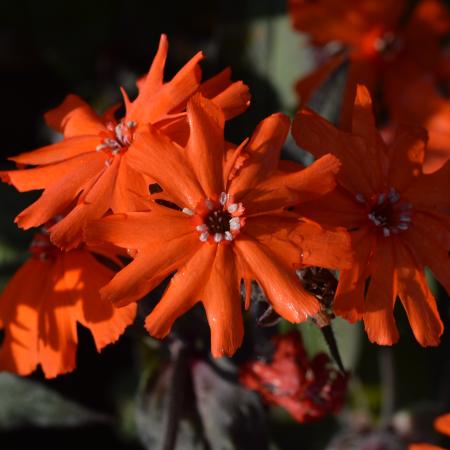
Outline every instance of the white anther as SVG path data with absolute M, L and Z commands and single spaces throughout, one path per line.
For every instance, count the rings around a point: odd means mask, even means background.
M 391 230 L 390 232 L 389 228 L 384 227 L 383 230 L 383 236 L 385 237 L 389 237 L 391 233 Z
M 213 210 L 214 209 L 214 205 L 212 201 L 209 199 L 205 199 L 205 205 L 209 210 Z
M 207 225 L 205 224 L 199 224 L 201 225 L 197 225 L 196 228 L 197 231 L 202 232 L 207 231 Z
M 231 241 L 233 240 L 233 236 L 231 232 L 229 231 L 225 231 L 225 238 L 227 241 Z
M 115 148 L 116 149 L 112 149 L 111 151 L 112 155 L 116 155 L 120 153 L 120 150 Z
M 133 128 L 137 126 L 135 125 L 137 125 L 135 121 L 128 121 L 126 124 L 127 128 Z
M 411 216 L 405 215 L 401 215 L 400 217 L 400 221 L 403 222 L 411 222 Z
M 390 202 L 393 203 L 397 202 L 400 198 L 400 196 L 397 191 L 393 188 L 391 188 L 389 192 L 388 197 Z
M 108 138 L 104 140 L 105 145 L 112 148 L 116 147 L 120 147 L 120 144 L 115 140 L 111 138 Z
M 99 152 L 105 149 L 106 148 L 108 148 L 108 146 L 104 144 L 101 144 L 96 147 L 96 151 Z
M 208 240 L 209 234 L 207 231 L 202 233 L 201 233 L 199 237 L 199 240 L 203 242 L 206 242 Z
M 122 129 L 122 124 L 118 124 L 115 128 L 115 133 L 120 142 L 123 138 Z
M 409 227 L 410 226 L 406 223 L 401 223 L 397 225 L 397 228 L 401 230 L 405 230 L 404 231 L 408 229 Z
M 356 197 L 357 202 L 361 203 L 365 203 L 366 202 L 365 199 L 364 195 L 361 193 L 357 193 L 355 197 Z
M 215 233 L 214 236 L 214 241 L 217 243 L 221 242 L 223 239 L 223 234 L 221 233 Z
M 194 215 L 194 213 L 191 209 L 187 208 L 183 208 L 182 211 L 183 213 L 187 215 L 192 216 Z
M 383 193 L 382 192 L 379 196 L 378 200 L 377 201 L 377 202 L 380 206 L 385 200 L 386 195 Z
M 229 213 L 231 213 L 231 214 L 237 211 L 238 209 L 238 204 L 234 203 L 232 204 L 227 208 Z
M 220 199 L 219 200 L 221 205 L 225 205 L 225 204 L 227 201 L 227 194 L 224 192 L 223 191 L 220 195 Z
M 230 225 L 230 229 L 233 230 L 239 230 L 241 226 L 240 222 L 240 218 L 239 217 L 235 217 L 231 219 L 230 219 L 229 223 Z

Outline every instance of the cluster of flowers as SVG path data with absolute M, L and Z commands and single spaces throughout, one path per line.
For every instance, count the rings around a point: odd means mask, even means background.
M 74 369 L 77 340 L 76 322 L 90 328 L 98 349 L 116 340 L 134 318 L 137 302 L 175 271 L 165 292 L 145 322 L 146 330 L 157 339 L 167 336 L 175 320 L 200 301 L 204 306 L 211 331 L 212 356 L 233 355 L 243 340 L 242 306 L 249 309 L 252 280 L 260 285 L 274 310 L 289 322 L 298 323 L 316 315 L 322 307 L 317 298 L 305 289 L 295 271 L 311 265 L 341 271 L 332 311 L 350 321 L 363 320 L 370 341 L 390 345 L 399 339 L 393 311 L 397 295 L 402 301 L 417 340 L 423 345 L 437 345 L 443 330 L 435 300 L 425 281 L 424 266 L 428 267 L 450 293 L 450 218 L 450 162 L 430 174 L 423 173 L 427 136 L 423 128 L 399 125 L 386 144 L 375 126 L 370 91 L 350 76 L 351 87 L 344 101 L 346 124 L 339 130 L 308 108 L 300 109 L 292 123 L 284 114 L 273 114 L 259 124 L 250 138 L 237 145 L 224 139 L 225 122 L 246 110 L 249 103 L 249 89 L 241 82 L 231 82 L 228 69 L 203 83 L 199 66 L 203 53 L 196 54 L 168 83 L 162 79 L 169 44 L 164 34 L 148 74 L 138 82 L 138 96 L 131 102 L 123 89 L 125 116 L 119 119 L 117 106 L 99 116 L 81 99 L 70 94 L 60 107 L 45 114 L 48 125 L 65 136 L 60 142 L 12 158 L 21 168 L 0 173 L 1 178 L 21 191 L 44 190 L 38 200 L 19 214 L 15 221 L 21 228 L 42 227 L 31 245 L 31 259 L 17 272 L 0 297 L 0 327 L 6 331 L 0 351 L 0 368 L 26 375 L 40 365 L 48 378 Z M 318 158 L 307 168 L 280 159 L 280 152 L 290 129 L 298 145 Z M 319 22 L 320 2 L 293 1 L 291 6 L 305 9 L 298 17 L 308 17 L 307 8 Z M 325 76 L 323 67 L 318 75 L 300 85 L 315 88 Z M 323 36 L 315 40 L 322 45 L 337 36 Z M 245 285 L 246 297 L 241 301 L 241 283 Z M 335 6 L 345 17 L 345 10 L 338 1 Z M 362 2 L 347 2 L 355 8 Z M 124 266 L 124 256 L 133 260 Z M 375 10 L 380 21 L 386 18 Z M 366 32 L 366 23 L 357 23 Z M 360 45 L 360 36 L 351 37 Z

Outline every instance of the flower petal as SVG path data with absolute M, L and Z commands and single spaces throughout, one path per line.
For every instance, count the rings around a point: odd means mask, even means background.
M 87 154 L 78 156 L 72 160 L 52 166 L 52 177 L 49 177 L 49 182 L 45 190 L 39 199 L 19 214 L 15 220 L 19 227 L 26 229 L 43 224 L 57 215 L 64 213 L 65 209 L 71 205 L 78 195 L 92 179 L 95 179 L 104 167 L 104 156 L 97 154 Z M 40 169 L 30 169 L 28 174 L 23 174 L 21 182 L 25 180 L 25 176 L 32 178 L 36 173 L 35 171 L 42 170 L 39 175 L 44 177 L 47 167 Z M 16 183 L 18 179 L 16 173 L 10 172 L 12 182 Z M 19 186 L 30 188 L 30 184 L 23 183 Z M 65 168 L 64 164 L 69 164 Z M 57 173 L 59 167 L 61 171 Z M 42 183 L 46 182 L 42 179 Z
M 169 332 L 175 320 L 186 312 L 191 308 L 201 299 L 205 284 L 205 282 L 208 278 L 215 259 L 217 249 L 217 245 L 202 244 L 198 250 L 174 276 L 162 298 L 151 313 L 146 319 L 145 326 L 148 332 L 153 336 L 160 339 L 164 338 Z
M 223 110 L 226 120 L 230 119 L 238 115 L 246 110 L 250 103 L 250 95 L 248 86 L 241 81 L 235 82 L 231 82 L 231 70 L 227 68 L 220 73 L 201 84 L 199 90 L 206 98 L 210 99 Z
M 139 250 L 162 242 L 165 243 L 182 236 L 193 233 L 197 234 L 195 227 L 191 222 L 189 217 L 179 211 L 153 203 L 151 207 L 151 211 L 109 215 L 103 219 L 92 222 L 88 227 L 86 231 L 86 241 L 90 243 L 109 242 L 114 244 L 120 247 Z
M 369 275 L 369 267 L 371 256 L 375 243 L 374 236 L 365 229 L 350 233 L 352 240 L 352 247 L 354 251 L 354 263 L 351 269 L 341 271 L 333 305 L 333 311 L 338 315 L 353 323 L 363 318 L 364 303 L 365 303 L 364 297 L 366 282 Z
M 177 73 L 170 82 L 164 83 L 158 88 L 159 81 L 165 61 L 168 46 L 166 36 L 162 34 L 158 52 L 150 70 L 149 75 L 145 82 L 140 87 L 138 97 L 127 107 L 126 120 L 132 120 L 142 124 L 153 123 L 159 120 L 185 102 L 198 88 L 200 84 L 201 72 L 199 65 L 199 61 L 203 59 L 203 53 L 199 52 L 181 69 Z
M 370 341 L 382 345 L 391 345 L 397 341 L 399 336 L 394 317 L 393 310 L 397 294 L 397 285 L 394 273 L 395 265 L 393 243 L 393 238 L 377 237 L 376 248 L 370 270 L 371 274 L 371 278 L 364 307 L 363 319 L 366 331 Z
M 205 194 L 200 186 L 185 154 L 185 150 L 180 147 L 153 127 L 149 125 L 149 129 L 138 134 L 133 145 L 129 148 L 127 158 L 128 162 L 133 169 L 137 171 L 145 174 L 153 179 L 166 191 L 171 195 L 181 208 L 186 207 L 194 210 L 200 200 L 205 197 Z
M 338 178 L 341 185 L 354 194 L 361 193 L 368 199 L 373 192 L 378 192 L 383 187 L 377 174 L 381 172 L 382 162 L 385 157 L 383 148 L 373 148 L 370 143 L 358 136 L 339 131 L 334 126 L 311 110 L 303 109 L 296 114 L 292 128 L 292 134 L 297 144 L 302 148 L 311 153 L 317 158 L 330 152 L 340 160 L 342 165 Z
M 249 192 L 238 197 L 240 201 L 244 202 L 246 210 L 246 215 L 284 208 L 313 200 L 333 190 L 336 185 L 336 175 L 341 167 L 339 160 L 335 156 L 328 154 L 316 161 L 306 168 L 295 172 L 285 173 L 274 175 L 264 181 L 262 181 Z
M 409 127 L 403 126 L 397 128 L 396 136 L 393 142 L 389 147 L 389 168 L 388 181 L 389 185 L 394 187 L 401 192 L 406 189 L 422 175 L 422 168 L 425 156 L 425 149 L 427 138 L 427 134 L 425 130 L 418 127 Z
M 75 136 L 92 135 L 97 135 L 106 129 L 101 118 L 97 115 L 87 103 L 78 96 L 70 94 L 64 100 L 60 106 L 47 112 L 44 117 L 48 126 L 61 133 L 67 138 Z
M 245 263 L 251 271 L 253 276 L 264 291 L 275 311 L 287 320 L 294 323 L 302 322 L 310 316 L 316 314 L 319 309 L 319 305 L 316 299 L 304 290 L 300 282 L 295 274 L 294 268 L 290 267 L 278 258 L 266 247 L 259 243 L 249 236 L 244 236 L 242 232 L 240 236 L 235 242 L 235 247 L 239 257 L 243 259 Z
M 171 240 L 152 243 L 142 249 L 131 263 L 115 275 L 111 282 L 101 290 L 102 298 L 119 306 L 123 306 L 131 302 L 139 300 L 154 288 L 172 272 L 181 267 L 188 260 L 201 244 L 198 238 L 198 233 L 195 231 L 189 234 L 177 237 Z
M 23 153 L 17 156 L 8 158 L 17 163 L 23 164 L 40 165 L 50 164 L 60 162 L 88 152 L 94 152 L 96 148 L 101 142 L 101 138 L 98 136 L 91 136 L 77 136 L 65 139 L 59 142 L 29 152 Z
M 205 308 L 211 332 L 211 352 L 214 357 L 231 356 L 233 355 L 242 342 L 244 332 L 242 314 L 242 305 L 240 291 L 240 280 L 238 276 L 235 264 L 233 251 L 231 245 L 218 245 L 216 256 L 211 269 L 210 275 L 205 287 L 202 300 Z
M 136 304 L 131 304 L 121 308 L 115 308 L 111 303 L 100 299 L 99 290 L 108 283 L 114 275 L 112 271 L 99 262 L 86 250 L 76 250 L 62 254 L 64 269 L 64 281 L 68 294 L 71 295 L 77 305 L 77 320 L 91 331 L 98 351 L 107 345 L 116 341 L 124 331 L 126 327 L 133 322 L 136 312 Z
M 225 119 L 222 110 L 212 102 L 199 94 L 195 94 L 189 101 L 187 107 L 187 112 L 190 129 L 190 136 L 187 145 L 186 153 L 199 182 L 208 198 L 215 199 L 224 189 L 223 183 L 224 145 L 224 123 Z
M 69 250 L 78 246 L 82 239 L 82 233 L 88 221 L 102 217 L 109 209 L 120 162 L 120 158 L 114 158 L 111 166 L 106 166 L 91 189 L 84 194 L 78 201 L 77 205 L 60 221 L 50 229 L 50 238 L 53 243 L 59 247 L 64 249 Z
M 232 182 L 229 191 L 230 194 L 236 194 L 240 192 L 244 192 L 261 181 L 266 179 L 268 175 L 276 170 L 279 162 L 281 149 L 285 141 L 289 131 L 290 121 L 288 117 L 280 113 L 272 115 L 260 122 L 253 134 L 245 150 L 249 157 L 248 162 L 240 170 L 239 174 Z
M 35 370 L 39 362 L 37 339 L 38 317 L 43 296 L 47 290 L 47 280 L 52 278 L 52 265 L 50 261 L 43 261 L 30 259 L 15 273 L 0 296 L 0 328 L 5 329 L 5 336 L 0 348 L 0 370 L 5 370 L 22 375 L 28 375 Z
M 423 346 L 439 346 L 440 338 L 443 332 L 443 325 L 438 312 L 435 300 L 427 284 L 423 270 L 414 259 L 413 255 L 401 244 L 396 247 L 396 268 L 395 272 L 398 286 L 398 293 L 407 314 L 411 327 L 418 342 Z

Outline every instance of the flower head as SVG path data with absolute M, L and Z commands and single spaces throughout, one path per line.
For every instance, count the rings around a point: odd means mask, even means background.
M 311 361 L 305 351 L 299 334 L 294 332 L 287 335 L 276 336 L 274 340 L 275 350 L 271 362 L 265 362 L 258 360 L 248 362 L 240 368 L 240 382 L 248 388 L 259 392 L 267 403 L 283 407 L 291 414 L 294 419 L 301 423 L 319 420 L 329 414 L 337 413 L 343 405 L 347 389 L 348 376 L 339 372 L 333 367 L 329 357 L 324 353 L 319 353 Z
M 279 155 L 290 126 L 290 120 L 282 114 L 275 114 L 262 121 L 251 138 L 237 147 L 224 141 L 224 115 L 218 107 L 199 93 L 189 100 L 187 110 L 190 133 L 185 149 L 151 126 L 136 139 L 136 149 L 130 162 L 153 178 L 162 189 L 161 197 L 152 204 L 149 212 L 114 215 L 92 223 L 87 232 L 88 242 L 106 241 L 132 250 L 135 260 L 126 267 L 101 291 L 104 298 L 120 305 L 140 299 L 172 272 L 177 271 L 161 300 L 146 320 L 147 331 L 159 338 L 166 336 L 175 320 L 199 301 L 203 303 L 211 329 L 212 351 L 215 356 L 232 355 L 242 341 L 243 332 L 240 290 L 241 279 L 245 281 L 247 294 L 246 307 L 250 299 L 250 283 L 253 278 L 261 285 L 275 310 L 288 321 L 299 322 L 316 313 L 319 305 L 315 298 L 304 290 L 295 274 L 295 267 L 314 265 L 334 268 L 348 265 L 350 258 L 346 233 L 326 231 L 311 221 L 306 221 L 287 209 L 299 202 L 311 201 L 333 189 L 340 163 L 329 154 L 304 170 L 288 168 L 279 163 Z
M 48 230 L 44 227 L 34 238 L 30 247 L 31 258 L 16 272 L 0 296 L 0 326 L 6 333 L 0 348 L 0 370 L 5 370 L 28 376 L 40 364 L 46 377 L 50 378 L 72 371 L 75 367 L 77 340 L 77 321 L 91 331 L 98 351 L 107 345 L 117 340 L 127 326 L 134 320 L 136 307 L 132 305 L 119 309 L 100 299 L 99 289 L 111 279 L 114 272 L 98 261 L 87 248 L 80 248 L 65 253 L 50 243 Z M 111 256 L 109 249 L 105 255 Z M 100 248 L 97 252 L 103 252 Z
M 397 341 L 398 333 L 393 313 L 394 306 L 398 295 L 406 311 L 416 339 L 423 345 L 437 345 L 443 328 L 434 298 L 425 280 L 424 267 L 428 266 L 449 293 L 450 263 L 448 255 L 450 248 L 450 218 L 444 211 L 450 209 L 450 162 L 437 172 L 427 175 L 422 170 L 426 149 L 426 133 L 423 129 L 404 127 L 399 129 L 393 143 L 386 147 L 375 127 L 370 96 L 366 88 L 358 86 L 354 109 L 351 133 L 341 132 L 310 110 L 300 110 L 294 121 L 293 134 L 298 144 L 318 157 L 329 151 L 335 154 L 343 164 L 338 179 L 338 186 L 334 192 L 316 201 L 313 208 L 301 204 L 299 211 L 324 225 L 345 227 L 350 231 L 356 258 L 352 268 L 341 273 L 334 303 L 334 312 L 352 321 L 363 319 L 370 341 L 388 345 Z
M 64 218 L 50 229 L 52 242 L 64 249 L 76 248 L 80 242 L 86 221 L 102 217 L 107 211 L 122 212 L 144 210 L 148 194 L 148 179 L 128 163 L 129 154 L 133 152 L 135 139 L 150 122 L 176 139 L 183 140 L 188 130 L 185 109 L 187 99 L 199 89 L 224 109 L 226 117 L 232 117 L 245 109 L 249 102 L 248 88 L 241 82 L 231 83 L 229 69 L 201 84 L 199 62 L 204 57 L 200 51 L 168 82 L 163 82 L 163 72 L 168 49 L 167 36 L 162 35 L 158 51 L 147 75 L 139 84 L 139 94 L 132 103 L 123 89 L 126 110 L 125 115 L 121 120 L 115 119 L 114 108 L 101 116 L 97 115 L 90 106 L 77 96 L 69 95 L 59 107 L 47 113 L 45 118 L 49 126 L 64 135 L 64 139 L 57 143 L 11 158 L 15 162 L 39 167 L 0 173 L 2 178 L 21 191 L 45 189 L 40 198 L 17 216 L 16 221 L 20 227 L 26 229 L 43 224 L 58 214 L 65 214 Z
M 303 104 L 307 102 L 316 89 L 345 61 L 349 62 L 344 95 L 341 126 L 346 130 L 350 128 L 353 101 L 357 83 L 365 84 L 373 95 L 380 93 L 380 104 L 376 104 L 378 110 L 388 110 L 391 127 L 403 123 L 421 126 L 428 129 L 430 134 L 430 155 L 426 163 L 427 170 L 434 170 L 442 165 L 450 157 L 450 100 L 442 94 L 442 86 L 448 83 L 448 59 L 441 47 L 441 39 L 450 29 L 450 15 L 441 0 L 420 0 L 411 11 L 407 0 L 360 0 L 330 1 L 290 0 L 290 10 L 293 26 L 309 35 L 313 43 L 321 48 L 326 60 L 318 69 L 298 82 L 297 89 Z M 330 49 L 336 48 L 336 42 L 339 46 L 333 54 Z

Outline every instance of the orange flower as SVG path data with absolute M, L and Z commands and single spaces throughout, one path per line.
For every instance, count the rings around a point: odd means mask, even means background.
M 75 367 L 77 340 L 77 322 L 88 328 L 92 333 L 98 352 L 107 345 L 117 340 L 127 326 L 133 322 L 136 310 L 135 304 L 121 309 L 116 308 L 100 299 L 99 289 L 111 280 L 114 272 L 98 262 L 91 252 L 84 248 L 63 252 L 50 243 L 47 230 L 36 234 L 30 248 L 32 256 L 15 274 L 6 287 L 0 297 L 0 328 L 5 329 L 5 337 L 0 349 L 0 370 L 5 370 L 28 376 L 40 364 L 47 379 L 72 371 Z
M 437 418 L 434 422 L 434 428 L 439 432 L 448 436 L 450 436 L 450 414 L 446 414 Z M 409 450 L 446 450 L 444 448 L 429 444 L 412 444 L 409 446 Z
M 197 94 L 189 100 L 187 110 L 190 134 L 186 148 L 182 148 L 151 126 L 136 139 L 136 149 L 129 163 L 139 166 L 161 186 L 165 198 L 171 200 L 172 208 L 154 202 L 150 211 L 109 216 L 88 226 L 87 239 L 91 242 L 106 241 L 133 250 L 135 260 L 120 272 L 101 292 L 104 299 L 121 306 L 139 299 L 173 272 L 177 270 L 160 302 L 146 319 L 146 328 L 154 337 L 163 338 L 168 334 L 174 321 L 200 300 L 204 305 L 211 330 L 211 347 L 214 356 L 232 355 L 242 342 L 243 334 L 240 289 L 240 280 L 245 280 L 248 308 L 250 299 L 250 282 L 253 278 L 261 285 L 277 313 L 292 322 L 301 322 L 318 311 L 319 305 L 315 298 L 305 291 L 296 276 L 294 268 L 304 264 L 335 268 L 349 265 L 348 241 L 345 232 L 328 232 L 312 222 L 303 220 L 286 209 L 300 201 L 310 201 L 330 191 L 335 184 L 334 176 L 340 165 L 334 156 L 328 155 L 304 170 L 279 165 L 280 150 L 289 130 L 290 120 L 282 114 L 275 114 L 262 121 L 249 141 L 235 147 L 223 141 L 224 118 L 220 109 L 212 102 Z
M 318 157 L 331 150 L 342 162 L 342 168 L 338 177 L 338 186 L 335 192 L 316 201 L 313 208 L 306 205 L 299 208 L 300 212 L 325 225 L 344 226 L 351 232 L 356 261 L 351 269 L 342 271 L 334 303 L 335 312 L 352 322 L 363 318 L 370 341 L 388 346 L 398 340 L 398 333 L 393 314 L 394 305 L 398 294 L 406 311 L 416 339 L 424 346 L 438 344 L 443 328 L 434 298 L 425 281 L 424 266 L 428 266 L 450 294 L 450 264 L 448 254 L 450 247 L 450 217 L 442 211 L 450 207 L 450 162 L 434 174 L 424 175 L 422 169 L 426 147 L 426 134 L 423 129 L 403 127 L 399 128 L 394 142 L 388 147 L 382 141 L 374 125 L 370 96 L 366 88 L 358 86 L 351 134 L 340 131 L 310 110 L 300 111 L 293 122 L 293 135 L 300 146 Z M 370 279 L 368 289 L 366 283 Z
M 382 104 L 378 109 L 387 108 L 390 120 L 396 125 L 404 122 L 428 128 L 430 135 L 430 155 L 426 169 L 430 171 L 439 168 L 450 157 L 450 100 L 442 95 L 440 86 L 448 81 L 449 60 L 440 47 L 440 40 L 450 29 L 450 16 L 444 4 L 439 0 L 420 0 L 408 18 L 409 1 L 401 0 L 315 0 L 290 0 L 290 12 L 294 27 L 309 34 L 314 44 L 327 50 L 326 45 L 338 42 L 342 44 L 340 50 L 332 55 L 328 52 L 325 62 L 316 71 L 298 82 L 297 89 L 303 103 L 307 102 L 315 90 L 348 58 L 349 62 L 342 114 L 342 126 L 348 130 L 351 122 L 351 112 L 357 83 L 365 84 L 373 94 L 381 93 Z
M 44 189 L 44 192 L 38 200 L 19 214 L 16 220 L 19 226 L 25 229 L 43 224 L 58 214 L 68 214 L 51 229 L 51 241 L 62 248 L 69 249 L 79 246 L 83 228 L 88 220 L 102 217 L 107 211 L 120 212 L 141 210 L 148 195 L 148 182 L 141 172 L 132 168 L 128 162 L 129 155 L 133 150 L 133 140 L 148 123 L 156 124 L 159 128 L 172 133 L 182 140 L 187 128 L 184 111 L 187 99 L 197 90 L 204 92 L 223 108 L 228 118 L 240 113 L 248 106 L 249 100 L 248 88 L 241 82 L 231 83 L 229 69 L 200 85 L 199 61 L 204 57 L 201 52 L 194 56 L 177 74 L 170 82 L 163 83 L 163 71 L 168 49 L 167 36 L 162 35 L 158 51 L 145 80 L 139 83 L 139 96 L 131 103 L 123 90 L 126 109 L 125 117 L 118 122 L 114 117 L 114 108 L 100 118 L 86 103 L 77 96 L 69 95 L 62 105 L 46 114 L 46 120 L 49 126 L 65 135 L 62 141 L 10 159 L 18 163 L 40 166 L 30 169 L 3 172 L 1 177 L 21 191 Z

